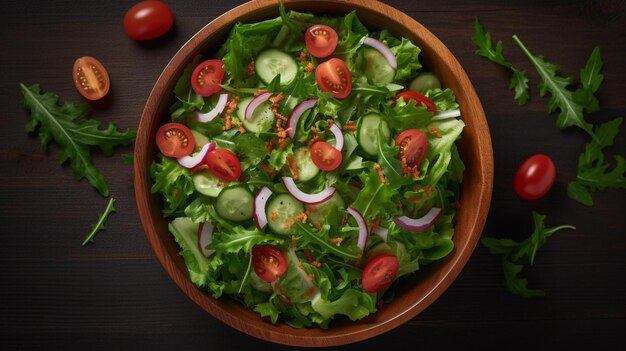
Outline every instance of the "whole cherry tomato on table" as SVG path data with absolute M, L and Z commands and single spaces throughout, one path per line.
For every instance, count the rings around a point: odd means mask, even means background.
M 131 38 L 139 41 L 155 39 L 167 33 L 173 25 L 173 14 L 167 5 L 161 1 L 155 0 L 142 1 L 136 4 L 127 11 L 124 17 L 124 29 Z
M 541 198 L 549 191 L 553 184 L 555 179 L 556 173 L 555 165 L 549 156 L 542 154 L 537 154 L 530 157 L 521 165 L 516 173 L 514 180 L 514 188 L 517 194 L 524 199 L 529 200 L 535 200 Z

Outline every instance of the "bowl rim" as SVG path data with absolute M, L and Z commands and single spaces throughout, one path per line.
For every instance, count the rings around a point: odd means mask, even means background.
M 423 44 L 417 46 L 439 59 L 446 58 L 450 69 L 456 77 L 455 84 L 464 85 L 463 96 L 473 103 L 460 106 L 463 116 L 470 116 L 474 131 L 480 134 L 481 141 L 472 144 L 480 155 L 474 165 L 477 169 L 475 183 L 480 189 L 475 199 L 476 215 L 468 220 L 469 239 L 458 245 L 455 241 L 455 252 L 446 258 L 445 269 L 438 272 L 434 285 L 400 313 L 383 320 L 376 318 L 368 322 L 357 321 L 338 329 L 294 329 L 283 324 L 275 325 L 261 320 L 254 311 L 261 324 L 247 323 L 241 318 L 231 314 L 226 310 L 239 302 L 215 298 L 197 288 L 189 279 L 187 271 L 180 272 L 180 258 L 168 254 L 166 245 L 161 238 L 163 234 L 155 223 L 165 220 L 154 211 L 155 197 L 150 191 L 149 165 L 154 156 L 154 135 L 158 126 L 154 127 L 155 116 L 162 99 L 170 101 L 171 89 L 182 72 L 184 67 L 203 46 L 207 48 L 210 38 L 220 44 L 236 22 L 246 18 L 270 18 L 277 16 L 279 0 L 254 0 L 242 4 L 217 17 L 192 36 L 175 54 L 159 76 L 148 98 L 139 123 L 134 154 L 134 184 L 136 203 L 145 234 L 159 261 L 169 276 L 188 297 L 210 314 L 224 323 L 242 332 L 267 341 L 294 346 L 334 346 L 357 342 L 379 335 L 399 326 L 416 316 L 433 303 L 452 283 L 460 273 L 474 250 L 482 232 L 490 206 L 493 180 L 493 155 L 490 134 L 482 105 L 467 75 L 457 60 L 443 43 L 415 19 L 389 5 L 377 1 L 359 0 L 346 1 L 321 0 L 315 1 L 283 0 L 286 8 L 299 10 L 308 3 L 325 4 L 346 13 L 351 10 L 377 12 L 376 16 L 383 16 L 385 21 L 391 22 L 405 29 Z M 366 26 L 373 27 L 370 23 L 363 21 Z M 169 241 L 174 240 L 168 231 Z M 439 60 L 431 60 L 436 66 Z M 242 309 L 250 310 L 241 304 Z

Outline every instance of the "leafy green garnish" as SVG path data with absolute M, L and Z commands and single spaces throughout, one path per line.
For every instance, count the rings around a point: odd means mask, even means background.
M 99 129 L 100 122 L 93 119 L 82 119 L 90 110 L 88 103 L 76 104 L 68 102 L 59 107 L 58 101 L 59 97 L 51 92 L 41 93 L 40 84 L 35 84 L 28 86 L 20 83 L 24 106 L 31 111 L 29 120 L 26 126 L 27 132 L 31 133 L 37 130 L 42 144 L 45 151 L 50 141 L 55 141 L 59 147 L 59 159 L 61 164 L 69 161 L 77 180 L 85 178 L 95 187 L 102 196 L 109 196 L 108 187 L 103 176 L 95 167 L 92 162 L 91 155 L 92 147 L 96 146 L 106 155 L 112 155 L 114 147 L 131 144 L 136 136 L 134 131 L 128 130 L 121 132 L 117 130 L 114 123 L 110 123 L 105 130 Z
M 502 51 L 503 51 L 503 46 L 502 41 L 498 40 L 494 49 L 492 42 L 491 34 L 484 29 L 476 16 L 475 19 L 475 33 L 472 40 L 478 48 L 474 53 L 511 70 L 512 74 L 509 88 L 515 92 L 515 99 L 519 105 L 524 105 L 527 101 L 529 97 L 528 88 L 528 81 L 524 71 L 520 71 L 504 58 Z
M 490 237 L 485 237 L 480 242 L 487 247 L 492 254 L 497 254 L 502 255 L 502 265 L 505 278 L 505 287 L 512 293 L 524 297 L 542 296 L 545 295 L 544 291 L 537 289 L 532 289 L 528 288 L 528 280 L 518 276 L 524 267 L 523 260 L 526 259 L 532 267 L 537 252 L 546 242 L 548 238 L 558 231 L 565 229 L 574 229 L 576 228 L 568 224 L 550 228 L 546 228 L 544 222 L 546 217 L 533 211 L 533 217 L 535 228 L 529 237 L 520 242 L 515 241 L 511 239 L 502 239 Z
M 104 212 L 100 214 L 97 222 L 92 225 L 90 233 L 86 236 L 82 244 L 84 246 L 89 243 L 94 241 L 96 234 L 100 231 L 104 230 L 104 225 L 107 219 L 110 214 L 116 211 L 115 206 L 115 199 L 111 197 L 109 200 Z

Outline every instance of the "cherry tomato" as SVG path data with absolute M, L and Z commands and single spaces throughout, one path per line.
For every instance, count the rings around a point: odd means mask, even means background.
M 324 58 L 332 54 L 337 46 L 338 36 L 334 29 L 325 25 L 314 25 L 307 29 L 305 33 L 305 41 L 307 49 L 312 56 L 319 58 Z
M 343 157 L 341 152 L 334 147 L 328 143 L 324 141 L 317 141 L 311 146 L 310 150 L 311 158 L 314 164 L 320 169 L 324 171 L 331 171 L 336 169 L 342 162 Z
M 362 280 L 363 290 L 368 293 L 375 293 L 389 287 L 395 279 L 399 268 L 399 261 L 395 256 L 389 255 L 380 255 L 371 260 L 365 267 L 362 274 Z
M 395 140 L 395 145 L 399 147 L 399 159 L 406 158 L 407 166 L 412 167 L 419 166 L 426 155 L 428 147 L 428 136 L 423 132 L 416 129 L 409 129 L 400 133 Z
M 331 58 L 331 59 L 320 64 L 318 66 L 315 71 L 316 82 L 322 91 L 330 92 L 335 98 L 342 99 L 346 97 L 350 94 L 352 87 L 352 76 L 344 61 L 338 58 Z
M 195 140 L 189 128 L 183 124 L 177 123 L 167 123 L 159 128 L 156 135 L 156 143 L 161 153 L 166 156 L 179 158 L 191 154 L 195 147 Z
M 201 62 L 193 71 L 191 77 L 191 85 L 194 91 L 200 95 L 206 97 L 211 95 L 221 90 L 220 86 L 225 72 L 223 67 L 224 61 L 216 59 L 212 59 Z
M 215 150 L 208 152 L 205 157 L 205 161 L 210 171 L 217 177 L 226 181 L 232 181 L 236 180 L 241 176 L 242 172 L 240 161 L 234 153 L 226 149 L 215 149 Z
M 163 35 L 169 31 L 173 24 L 173 14 L 167 5 L 160 1 L 150 0 L 139 2 L 130 8 L 126 13 L 123 21 L 125 30 L 131 39 L 141 41 L 154 39 Z
M 79 57 L 74 63 L 73 68 L 73 78 L 76 88 L 82 96 L 89 100 L 97 100 L 102 98 L 108 93 L 110 86 L 110 81 L 108 73 L 100 61 L 90 56 Z
M 397 94 L 394 98 L 394 101 L 402 97 L 407 104 L 411 100 L 416 100 L 417 106 L 424 105 L 426 106 L 427 110 L 435 114 L 437 111 L 436 105 L 427 97 L 425 95 L 409 90 L 407 90 Z
M 279 250 L 271 246 L 256 245 L 252 249 L 252 265 L 257 275 L 263 280 L 269 283 L 271 283 L 284 274 L 287 268 L 287 261 L 283 253 Z
M 556 172 L 555 166 L 552 160 L 549 156 L 542 154 L 535 154 L 527 159 L 519 168 L 516 173 L 514 180 L 514 188 L 517 194 L 524 199 L 529 200 L 535 200 L 544 196 L 551 188 L 555 180 Z

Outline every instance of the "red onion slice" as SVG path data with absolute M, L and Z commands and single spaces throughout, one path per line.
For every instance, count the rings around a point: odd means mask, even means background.
M 366 223 L 363 217 L 359 211 L 352 207 L 349 207 L 347 210 L 348 213 L 354 217 L 359 227 L 359 235 L 357 245 L 363 252 L 367 241 L 368 234 L 369 236 L 369 231 Z
M 317 99 L 308 99 L 303 101 L 296 106 L 292 111 L 289 117 L 288 122 L 288 134 L 290 138 L 293 138 L 295 135 L 298 122 L 302 114 L 307 110 L 315 106 Z
M 178 163 L 182 166 L 189 169 L 193 168 L 199 165 L 205 158 L 206 154 L 216 148 L 216 143 L 209 143 L 205 144 L 202 148 L 196 155 L 192 156 L 185 156 L 177 159 Z
M 207 257 L 211 255 L 215 250 L 206 250 L 206 246 L 212 242 L 212 237 L 214 228 L 213 224 L 208 222 L 204 222 L 199 225 L 198 232 L 198 245 L 202 253 Z
M 378 226 L 373 232 L 375 234 L 382 238 L 385 242 L 387 242 L 388 234 L 388 229 L 383 227 Z
M 397 217 L 393 219 L 396 224 L 400 227 L 407 230 L 417 232 L 422 231 L 428 228 L 433 225 L 442 214 L 444 209 L 440 208 L 432 208 L 427 214 L 420 218 L 415 219 L 407 217 L 408 216 Z
M 363 41 L 363 43 L 375 49 L 381 53 L 385 57 L 389 64 L 393 69 L 397 69 L 397 61 L 395 56 L 389 48 L 383 43 L 377 40 L 372 38 L 366 37 Z
M 339 151 L 341 152 L 344 144 L 344 138 L 340 128 L 339 127 L 336 123 L 332 123 L 334 124 L 330 127 L 330 131 L 334 134 L 336 142 L 335 144 L 335 148 Z
M 198 111 L 196 112 L 197 120 L 203 123 L 208 122 L 212 120 L 223 112 L 228 102 L 229 94 L 225 93 L 220 95 L 216 105 L 213 109 L 206 113 L 202 113 Z
M 292 177 L 282 177 L 282 180 L 287 190 L 293 197 L 302 202 L 308 204 L 318 204 L 326 201 L 331 198 L 335 194 L 336 189 L 332 187 L 329 187 L 320 192 L 316 194 L 311 194 L 302 192 L 297 186 L 295 182 Z
M 252 99 L 248 105 L 247 106 L 245 110 L 244 116 L 245 120 L 251 120 L 255 109 L 260 105 L 268 100 L 272 96 L 272 92 L 267 92 L 259 95 Z
M 255 197 L 253 207 L 254 216 L 253 217 L 256 225 L 259 230 L 262 230 L 268 222 L 266 215 L 266 204 L 269 198 L 272 194 L 272 192 L 269 188 L 264 186 L 257 194 Z

